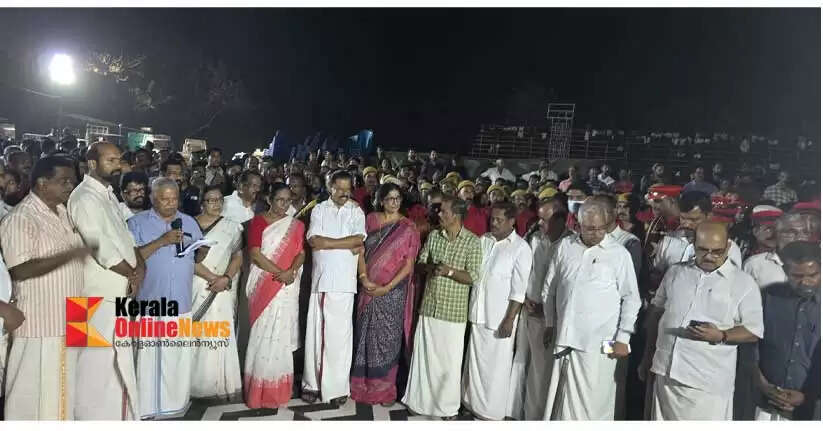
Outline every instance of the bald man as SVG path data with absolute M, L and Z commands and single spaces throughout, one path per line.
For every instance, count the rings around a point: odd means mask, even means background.
M 134 294 L 142 282 L 145 272 L 145 264 L 136 248 L 135 242 L 122 215 L 118 201 L 114 194 L 112 184 L 120 174 L 121 153 L 117 146 L 106 142 L 96 142 L 86 152 L 90 171 L 73 191 L 68 201 L 68 211 L 85 243 L 96 248 L 95 252 L 85 260 L 82 296 L 104 298 L 89 322 L 111 346 L 103 348 L 88 348 L 80 349 L 77 368 L 77 378 L 84 383 L 76 389 L 75 418 L 79 420 L 122 420 L 139 418 L 135 364 L 131 348 L 114 344 L 115 312 L 115 298 Z
M 642 380 L 650 377 L 654 379 L 651 401 L 651 418 L 655 420 L 731 420 L 738 345 L 756 342 L 763 336 L 763 318 L 760 292 L 752 277 L 733 264 L 728 256 L 730 245 L 725 225 L 713 222 L 702 222 L 697 226 L 695 234 L 695 257 L 693 261 L 674 264 L 666 273 L 649 309 L 646 325 L 648 335 L 645 354 L 638 371 Z

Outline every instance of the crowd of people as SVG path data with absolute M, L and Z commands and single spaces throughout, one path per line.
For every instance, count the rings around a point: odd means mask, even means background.
M 251 408 L 282 408 L 296 395 L 307 403 L 404 405 L 411 413 L 451 420 L 463 412 L 480 419 L 561 420 L 800 420 L 820 417 L 820 190 L 801 186 L 786 169 L 772 180 L 744 172 L 725 172 L 721 163 L 695 169 L 688 184 L 672 184 L 664 165 L 656 163 L 638 183 L 625 167 L 599 166 L 581 176 L 578 165 L 556 173 L 557 161 L 541 163 L 536 171 L 514 174 L 501 159 L 472 179 L 455 158 L 444 161 L 435 150 L 421 158 L 413 148 L 397 161 L 377 146 L 376 154 L 362 157 L 316 150 L 281 164 L 269 157 L 228 159 L 219 148 L 210 148 L 204 160 L 150 147 L 129 151 L 102 140 L 86 148 L 31 141 L 4 147 L 0 175 L 0 365 L 6 420 L 155 419 L 184 412 L 193 398 L 241 399 Z M 143 303 L 175 303 L 175 312 L 150 315 L 155 324 L 184 320 L 232 322 L 227 341 L 218 346 L 172 333 L 146 335 L 119 344 L 115 331 L 119 297 Z M 110 347 L 66 347 L 66 298 L 102 297 L 89 322 Z M 201 245 L 193 253 L 180 253 L 191 245 Z

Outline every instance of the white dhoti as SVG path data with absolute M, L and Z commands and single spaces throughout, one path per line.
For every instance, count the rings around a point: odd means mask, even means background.
M 550 420 L 556 399 L 560 396 L 558 420 L 613 420 L 614 414 L 616 386 L 615 377 L 616 360 L 611 359 L 600 351 L 588 352 L 573 349 L 570 354 L 555 361 L 554 368 L 552 372 L 544 415 L 544 420 Z M 561 388 L 560 380 L 564 361 L 568 361 L 565 383 Z M 557 353 L 564 351 L 565 347 L 556 346 L 553 351 Z
M 133 420 L 140 416 L 133 346 L 117 346 L 114 341 L 115 325 L 115 305 L 113 298 L 103 300 L 89 322 L 112 346 L 105 348 L 78 348 L 77 381 L 82 383 L 76 388 L 75 420 Z M 131 340 L 120 340 L 127 342 Z
M 8 342 L 8 334 L 2 334 L 0 337 L 0 398 L 2 398 L 4 393 L 4 379 L 6 367 L 6 363 L 8 350 L 9 347 Z M 4 325 L 3 324 L 3 320 L 4 319 L 0 318 L 0 326 Z M 0 331 L 4 331 L 1 327 Z
M 508 406 L 506 416 L 519 420 L 524 420 L 524 408 L 526 393 L 526 388 L 527 370 L 530 356 L 526 326 L 527 312 L 522 309 L 519 316 L 515 339 L 514 357 L 511 370 L 509 382 Z
M 6 377 L 5 420 L 74 420 L 74 414 L 76 382 L 75 378 L 77 359 L 79 348 L 66 348 L 64 337 L 27 338 L 19 337 L 13 340 L 8 362 Z
M 755 416 L 754 420 L 759 421 L 789 421 L 791 420 L 777 413 L 767 410 L 761 409 L 758 405 L 755 408 Z
M 476 324 L 472 323 L 470 329 L 470 339 L 464 368 L 462 390 L 462 400 L 464 404 L 474 415 L 487 420 L 504 420 L 508 409 L 509 385 L 511 376 L 514 353 L 514 334 L 506 338 L 498 338 L 496 330 L 488 329 L 485 324 Z
M 210 338 L 201 339 L 201 345 L 192 348 L 192 359 L 191 396 L 197 398 L 239 399 L 242 394 L 241 374 L 235 328 L 235 317 L 238 275 L 232 281 L 231 289 L 219 292 L 200 321 L 231 321 L 227 345 L 213 343 L 224 339 Z M 209 296 L 210 292 L 206 290 L 207 284 L 201 277 L 195 277 L 193 283 L 193 299 L 192 310 L 197 310 Z
M 457 415 L 460 405 L 460 390 L 461 366 L 466 324 L 445 321 L 421 315 L 415 332 L 414 345 L 406 392 L 402 401 L 412 412 L 423 415 L 438 417 L 449 417 Z
M 142 418 L 147 418 L 167 416 L 183 412 L 188 408 L 190 400 L 191 378 L 192 350 L 191 346 L 180 346 L 181 343 L 189 343 L 191 339 L 184 337 L 178 332 L 178 336 L 173 338 L 165 337 L 148 337 L 139 339 L 137 351 L 137 376 L 139 395 L 139 404 Z M 152 317 L 152 321 L 177 321 L 179 317 Z M 191 319 L 191 313 L 180 314 L 179 319 Z
M 309 302 L 304 356 L 305 357 L 302 387 L 303 391 L 319 392 L 323 402 L 326 403 L 336 398 L 350 395 L 350 375 L 352 358 L 353 334 L 352 322 L 354 301 L 354 294 L 338 292 L 312 292 Z
M 724 395 L 714 394 L 684 385 L 664 376 L 654 375 L 654 384 L 652 397 L 651 420 L 732 420 L 733 414 L 733 392 Z
M 543 317 L 530 316 L 524 319 L 525 328 L 524 334 L 528 340 L 529 360 L 526 376 L 526 395 L 524 405 L 525 420 L 542 420 L 545 412 L 550 380 L 554 361 L 552 347 L 545 348 L 543 341 L 545 330 L 545 322 Z

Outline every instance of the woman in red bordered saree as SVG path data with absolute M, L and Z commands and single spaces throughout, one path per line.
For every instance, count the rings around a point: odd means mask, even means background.
M 269 198 L 270 210 L 253 218 L 249 227 L 248 244 L 252 263 L 246 289 L 249 307 L 250 333 L 245 362 L 244 385 L 245 403 L 251 408 L 277 408 L 286 405 L 291 398 L 293 385 L 293 363 L 292 354 L 299 346 L 298 307 L 300 281 L 304 256 L 303 247 L 305 228 L 302 222 L 286 215 L 291 201 L 291 192 L 286 184 L 276 183 L 271 186 Z
M 413 268 L 420 246 L 419 234 L 414 223 L 398 213 L 403 198 L 400 190 L 395 184 L 387 183 L 379 188 L 375 200 L 382 211 L 371 213 L 366 219 L 367 238 L 364 244 L 365 251 L 359 255 L 358 276 L 361 283 L 354 324 L 355 350 L 350 383 L 352 399 L 361 403 L 390 405 L 395 402 L 397 395 L 396 383 L 401 352 L 403 346 L 407 355 L 411 350 L 413 309 L 415 294 Z

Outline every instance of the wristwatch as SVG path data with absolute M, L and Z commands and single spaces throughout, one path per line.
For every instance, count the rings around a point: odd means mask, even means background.
M 721 345 L 726 345 L 727 341 L 727 333 L 724 329 L 724 331 L 721 331 L 722 335 L 722 338 L 720 342 L 718 343 Z
M 454 274 L 454 270 L 452 269 L 451 268 L 447 274 L 447 277 L 452 277 Z

